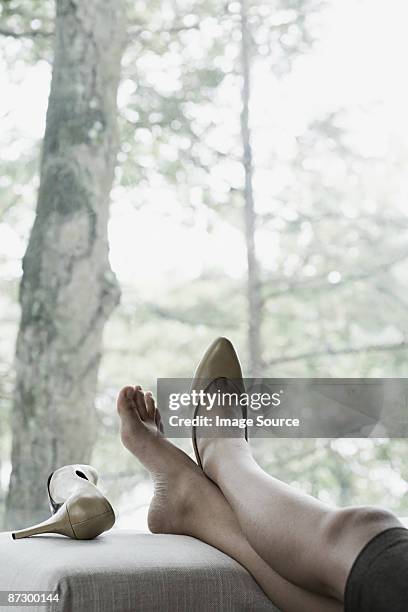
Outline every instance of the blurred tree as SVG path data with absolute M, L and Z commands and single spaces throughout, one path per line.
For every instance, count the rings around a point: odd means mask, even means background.
M 116 97 L 124 39 L 125 23 L 123 1 L 107 4 L 101 0 L 90 0 L 84 4 L 62 0 L 56 0 L 55 54 L 41 166 L 41 179 L 35 220 L 24 259 L 20 298 L 22 314 L 17 344 L 16 375 L 13 415 L 12 471 L 6 509 L 6 524 L 17 527 L 29 521 L 43 518 L 46 506 L 42 483 L 53 469 L 66 463 L 90 461 L 94 439 L 94 401 L 104 324 L 119 298 L 119 291 L 108 261 L 107 227 L 109 200 L 116 155 Z
M 260 376 L 262 371 L 262 347 L 261 340 L 262 304 L 259 265 L 256 250 L 256 216 L 253 189 L 253 162 L 251 140 L 250 136 L 249 107 L 251 88 L 251 58 L 252 54 L 248 18 L 247 0 L 241 0 L 241 56 L 242 90 L 241 129 L 244 175 L 245 175 L 243 192 L 244 198 L 244 220 L 247 262 L 247 291 L 248 313 L 248 340 L 249 376 Z
M 175 277 L 171 284 L 161 283 L 159 291 L 149 291 L 137 280 L 123 286 L 123 301 L 108 324 L 97 402 L 98 439 L 93 458 L 120 491 L 122 482 L 112 476 L 128 471 L 135 484 L 144 474 L 117 447 L 117 419 L 112 408 L 118 385 L 135 379 L 153 387 L 157 373 L 168 376 L 188 376 L 202 349 L 217 335 L 230 334 L 242 354 L 244 364 L 273 376 L 405 376 L 407 311 L 404 266 L 407 233 L 403 210 L 401 178 L 407 152 L 395 150 L 395 157 L 376 159 L 359 154 L 355 126 L 347 124 L 353 109 L 322 118 L 320 102 L 316 106 L 316 117 L 284 152 L 275 144 L 276 124 L 290 132 L 285 113 L 279 115 L 279 100 L 262 114 L 256 89 L 260 77 L 270 71 L 279 78 L 280 85 L 310 49 L 315 37 L 314 17 L 320 15 L 320 0 L 246 1 L 247 24 L 244 50 L 240 1 L 186 0 L 127 2 L 128 26 L 119 99 L 119 120 L 121 140 L 114 198 L 117 215 L 130 202 L 143 213 L 143 206 L 154 208 L 158 184 L 161 189 L 160 223 L 174 216 L 179 226 L 205 225 L 209 235 L 227 227 L 239 235 L 243 255 L 249 244 L 255 256 L 255 276 L 230 276 L 221 265 L 208 264 L 193 280 L 183 281 Z M 384 441 L 380 448 L 370 442 L 349 461 L 349 449 L 309 440 L 253 441 L 260 462 L 272 473 L 330 501 L 374 501 L 381 496 L 381 485 L 374 473 L 382 465 L 392 481 L 404 467 L 404 442 Z M 18 81 L 40 59 L 50 60 L 54 28 L 54 3 L 49 0 L 2 0 L 2 60 L 9 65 L 9 80 Z M 18 129 L 4 135 L 0 189 L 0 220 L 26 239 L 31 217 L 30 203 L 36 184 L 37 145 Z M 1 355 L 7 380 L 0 430 L 6 486 L 9 459 L 9 433 L 4 406 L 9 410 L 10 382 L 14 374 L 8 360 L 18 314 L 15 303 L 16 276 L 1 278 Z M 399 489 L 390 487 L 385 492 L 395 508 L 408 507 Z M 244 166 L 252 181 L 252 207 L 246 206 Z M 243 51 L 248 59 L 248 96 L 244 105 Z M 259 152 L 260 133 L 272 152 L 270 158 Z M 244 142 L 253 147 L 250 163 L 243 164 Z M 252 332 L 263 346 L 249 354 Z M 374 466 L 368 493 L 363 484 L 370 465 Z M 5 153 L 16 148 L 19 153 L 9 160 Z M 246 210 L 251 210 L 250 222 L 245 225 Z M 248 317 L 250 299 L 255 306 Z
M 385 177 L 392 184 L 393 160 L 378 161 L 362 156 L 348 144 L 347 113 L 339 111 L 310 124 L 297 141 L 286 184 L 274 195 L 271 205 L 273 212 L 260 215 L 263 228 L 280 243 L 275 266 L 263 272 L 263 299 L 267 315 L 265 329 L 268 335 L 274 333 L 274 356 L 265 360 L 265 372 L 275 373 L 280 367 L 296 374 L 298 364 L 305 366 L 309 375 L 331 375 L 330 357 L 344 356 L 350 365 L 349 376 L 356 368 L 348 356 L 388 353 L 395 356 L 394 369 L 408 347 L 406 339 L 407 312 L 402 302 L 405 283 L 403 272 L 408 255 L 408 220 L 392 202 L 398 195 L 392 191 L 386 195 L 380 186 Z M 273 161 L 276 168 L 288 165 L 277 153 Z M 359 375 L 382 375 L 369 370 L 359 370 Z M 336 359 L 337 371 L 340 361 Z

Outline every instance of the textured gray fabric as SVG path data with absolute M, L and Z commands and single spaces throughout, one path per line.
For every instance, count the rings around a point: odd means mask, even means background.
M 223 553 L 193 538 L 184 536 L 144 534 L 133 531 L 113 530 L 92 541 L 76 541 L 60 536 L 47 535 L 13 541 L 9 533 L 0 533 L 0 590 L 59 590 L 61 602 L 47 607 L 16 607 L 0 608 L 8 611 L 47 610 L 62 612 L 236 612 L 244 611 L 278 612 L 245 569 Z

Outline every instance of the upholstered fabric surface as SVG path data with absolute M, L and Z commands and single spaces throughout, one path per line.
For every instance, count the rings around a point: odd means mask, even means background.
M 278 612 L 245 569 L 223 553 L 195 539 L 184 536 L 143 534 L 133 531 L 113 530 L 92 541 L 76 541 L 60 536 L 45 535 L 13 541 L 9 533 L 0 533 L 0 591 L 58 591 L 61 601 L 44 607 L 0 607 L 4 610 L 49 610 L 61 612 L 223 612 L 258 611 Z

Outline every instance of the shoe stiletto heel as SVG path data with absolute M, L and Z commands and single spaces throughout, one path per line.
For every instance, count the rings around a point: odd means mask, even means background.
M 50 475 L 47 485 L 50 505 L 53 515 L 43 522 L 28 528 L 12 532 L 13 539 L 19 539 L 39 534 L 50 533 L 57 533 L 75 539 L 92 539 L 111 528 L 115 521 L 115 515 L 111 505 L 96 486 L 98 477 L 96 470 L 90 466 L 82 465 L 71 465 L 60 468 Z

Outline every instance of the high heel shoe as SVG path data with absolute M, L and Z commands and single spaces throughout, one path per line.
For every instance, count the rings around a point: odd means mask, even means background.
M 48 497 L 52 513 L 50 518 L 32 527 L 12 532 L 12 539 L 18 539 L 45 533 L 55 533 L 64 535 L 74 539 L 92 539 L 111 528 L 115 522 L 115 515 L 111 505 L 97 487 L 98 474 L 92 466 L 86 465 L 68 465 L 57 470 L 49 476 L 47 484 Z
M 237 354 L 230 340 L 224 337 L 219 337 L 210 345 L 201 360 L 196 370 L 191 384 L 190 391 L 202 391 L 206 392 L 209 386 L 218 379 L 223 378 L 228 379 L 230 386 L 234 388 L 238 395 L 242 394 L 245 390 L 241 365 Z M 192 441 L 197 463 L 202 468 L 202 464 L 197 443 L 197 428 L 194 424 L 192 428 Z M 242 418 L 247 418 L 247 409 L 245 405 L 241 405 Z M 201 406 L 199 402 L 195 408 L 193 418 L 197 416 Z M 246 424 L 245 427 L 245 439 L 248 440 L 248 432 Z

